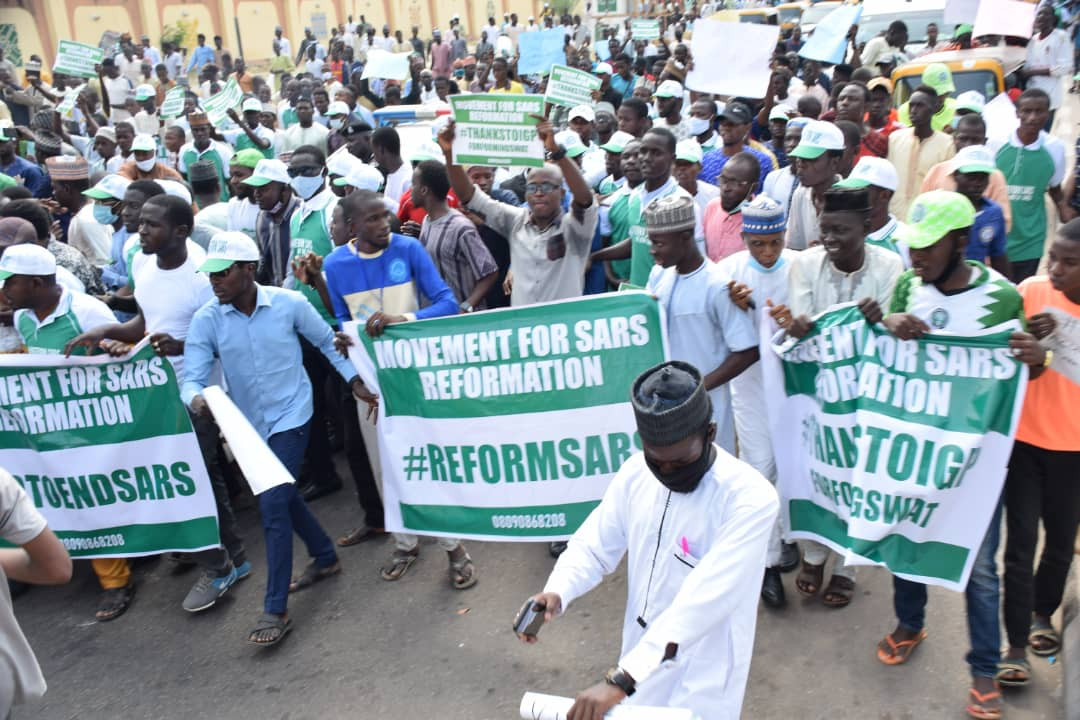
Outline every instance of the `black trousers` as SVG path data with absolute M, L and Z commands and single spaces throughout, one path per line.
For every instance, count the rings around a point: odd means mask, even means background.
M 318 485 L 326 485 L 335 483 L 337 475 L 333 462 L 327 427 L 328 418 L 335 416 L 328 402 L 328 396 L 340 398 L 340 386 L 344 384 L 340 376 L 323 354 L 301 337 L 303 364 L 312 387 L 313 405 L 313 412 L 310 424 L 310 438 L 304 458 L 301 484 L 308 482 Z
M 1060 605 L 1073 552 L 1080 514 L 1080 452 L 1052 451 L 1017 441 L 1011 457 L 1005 487 L 1005 501 L 1007 538 L 1005 550 L 1004 615 L 1010 647 L 1023 648 L 1027 646 L 1032 612 L 1049 617 Z M 1043 525 L 1045 540 L 1037 571 L 1033 572 L 1040 518 Z
M 1013 283 L 1018 284 L 1023 280 L 1036 274 L 1040 259 L 1031 259 L 1033 260 L 1011 261 L 1011 279 Z
M 348 463 L 355 482 L 358 499 L 365 516 L 365 524 L 372 528 L 381 528 L 385 526 L 383 505 L 364 440 L 361 432 L 358 411 L 366 412 L 368 407 L 357 402 L 347 387 L 343 403 L 342 418 L 344 428 L 345 450 Z
M 219 572 L 227 568 L 230 560 L 236 565 L 242 565 L 246 560 L 246 553 L 230 501 L 228 487 L 222 468 L 219 450 L 219 428 L 212 419 L 188 411 L 211 483 L 215 499 L 218 518 L 220 537 L 223 547 L 203 551 L 194 555 L 195 560 L 202 566 Z

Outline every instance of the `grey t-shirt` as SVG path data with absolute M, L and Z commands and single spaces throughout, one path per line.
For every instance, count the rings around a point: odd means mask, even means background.
M 10 705 L 17 704 L 42 696 L 46 689 L 46 683 L 33 653 L 15 618 L 5 574 L 0 568 L 0 717 L 6 718 L 11 710 Z M 19 484 L 6 470 L 0 469 L 0 538 L 16 545 L 25 545 L 46 529 L 46 522 Z

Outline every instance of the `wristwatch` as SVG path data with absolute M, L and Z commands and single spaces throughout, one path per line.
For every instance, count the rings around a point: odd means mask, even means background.
M 459 305 L 459 309 L 464 313 L 469 313 L 473 312 L 474 308 L 468 301 L 464 301 Z
M 617 666 L 612 668 L 605 673 L 604 679 L 605 683 L 617 687 L 625 693 L 627 697 L 632 696 L 636 690 L 636 684 L 633 678 L 625 671 Z
M 562 159 L 566 156 L 566 151 L 565 147 L 560 146 L 556 151 L 552 151 L 547 153 L 547 160 L 552 162 L 556 162 Z

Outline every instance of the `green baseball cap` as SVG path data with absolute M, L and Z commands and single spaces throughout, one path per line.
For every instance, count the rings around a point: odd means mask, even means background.
M 955 86 L 953 81 L 952 74 L 947 65 L 943 63 L 930 63 L 923 71 L 921 78 L 922 83 L 931 87 L 940 95 L 945 95 L 955 91 Z
M 246 167 L 254 169 L 262 159 L 266 157 L 258 150 L 251 148 L 246 148 L 235 153 L 229 160 L 229 164 Z
M 896 238 L 906 242 L 910 249 L 924 249 L 933 245 L 946 235 L 954 230 L 970 227 L 975 222 L 976 212 L 970 201 L 964 196 L 956 192 L 941 190 L 935 190 L 920 195 L 915 199 L 908 213 L 907 224 L 897 228 Z
M 973 34 L 973 26 L 970 24 L 958 24 L 955 29 L 953 35 L 953 39 L 956 39 L 966 34 Z

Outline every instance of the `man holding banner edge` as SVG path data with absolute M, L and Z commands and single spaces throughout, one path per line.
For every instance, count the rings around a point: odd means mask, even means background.
M 929 332 L 974 335 L 990 328 L 1014 328 L 1009 344 L 1013 357 L 1028 366 L 1031 377 L 1041 374 L 1049 357 L 1034 336 L 1021 331 L 1025 326 L 1024 307 L 1019 292 L 1005 277 L 976 261 L 965 260 L 966 247 L 975 217 L 974 206 L 963 196 L 954 192 L 940 190 L 922 194 L 913 202 L 906 225 L 897 230 L 910 249 L 912 268 L 898 279 L 889 311 L 882 324 L 900 340 L 914 340 Z M 973 676 L 968 714 L 976 718 L 1000 717 L 1001 698 L 995 683 L 1000 642 L 999 607 L 1000 588 L 994 559 L 1000 538 L 1001 502 L 997 500 L 965 590 L 971 648 L 967 658 Z M 888 665 L 903 664 L 927 634 L 923 626 L 927 596 L 926 585 L 894 575 L 894 603 L 899 625 L 878 644 L 877 659 Z

